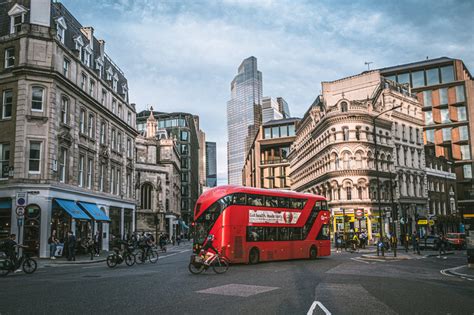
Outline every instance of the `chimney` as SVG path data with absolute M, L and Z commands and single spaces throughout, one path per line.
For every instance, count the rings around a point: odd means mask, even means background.
M 49 0 L 31 0 L 30 11 L 30 23 L 33 24 L 45 26 L 50 27 L 51 17 L 50 18 L 51 10 L 51 1 Z
M 81 30 L 82 32 L 86 37 L 90 43 L 90 47 L 92 51 L 94 49 L 93 44 L 93 35 L 94 31 L 93 27 L 82 27 Z
M 105 41 L 102 39 L 98 40 L 99 43 L 99 47 L 100 55 L 102 59 L 104 58 L 105 48 Z

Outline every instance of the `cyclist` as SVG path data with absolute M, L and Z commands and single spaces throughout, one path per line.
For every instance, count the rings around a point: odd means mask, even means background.
M 16 236 L 15 234 L 11 234 L 9 239 L 6 240 L 3 245 L 5 247 L 5 251 L 10 260 L 13 264 L 13 268 L 17 268 L 18 264 L 18 259 L 16 253 L 16 247 L 19 247 L 26 248 L 26 246 L 20 245 L 14 240 L 16 240 Z M 22 268 L 18 268 L 15 272 L 20 272 Z
M 210 234 L 207 238 L 206 242 L 204 243 L 202 248 L 201 249 L 201 253 L 205 255 L 205 254 L 209 254 L 209 256 L 204 262 L 205 265 L 209 265 L 216 253 L 217 255 L 218 251 L 213 245 L 214 237 L 214 235 Z M 210 252 L 211 249 L 214 253 Z
M 144 259 L 148 256 L 151 249 L 155 244 L 155 241 L 153 236 L 151 233 L 147 233 L 145 237 L 144 238 L 144 250 L 145 248 L 144 255 Z

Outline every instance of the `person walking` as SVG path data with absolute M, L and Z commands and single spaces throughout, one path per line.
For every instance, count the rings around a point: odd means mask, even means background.
M 443 233 L 442 232 L 438 235 L 438 239 L 437 240 L 439 253 L 438 258 L 442 258 L 441 257 L 442 254 L 446 254 L 446 239 Z M 445 257 L 444 257 L 445 259 L 447 258 Z
M 336 249 L 336 253 L 338 253 L 342 252 L 342 237 L 337 231 L 335 237 Z
M 357 233 L 354 233 L 353 237 L 352 238 L 352 251 L 355 252 L 358 250 L 359 244 L 359 239 L 357 235 Z
M 419 237 L 417 232 L 415 231 L 413 231 L 412 238 L 413 252 L 419 254 L 420 254 L 419 243 Z
M 55 254 L 57 247 L 57 245 L 59 242 L 56 237 L 56 230 L 53 230 L 49 239 L 48 238 L 48 243 L 50 246 L 50 258 L 51 260 L 55 260 L 56 259 Z
M 102 240 L 101 233 L 98 231 L 96 231 L 96 232 L 93 239 L 94 248 L 95 256 L 98 257 L 100 253 L 101 246 Z
M 367 236 L 365 232 L 366 231 L 362 231 L 360 235 L 360 246 L 363 250 L 364 249 L 366 248 Z
M 68 261 L 75 261 L 75 252 L 76 242 L 76 238 L 72 231 L 69 231 L 68 234 L 67 241 L 68 257 Z

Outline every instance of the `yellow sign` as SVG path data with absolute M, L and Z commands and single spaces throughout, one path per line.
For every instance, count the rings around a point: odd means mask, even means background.
M 429 220 L 429 225 L 434 225 L 434 220 Z
M 418 220 L 418 224 L 421 225 L 427 225 L 428 224 L 428 220 Z
M 464 216 L 463 214 L 464 218 L 474 218 L 474 214 L 464 214 Z

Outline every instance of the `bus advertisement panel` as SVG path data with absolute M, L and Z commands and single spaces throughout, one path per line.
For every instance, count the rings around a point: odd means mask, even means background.
M 210 233 L 215 237 L 214 246 L 219 249 L 223 249 L 223 253 L 234 263 L 255 263 L 262 261 L 282 260 L 308 258 L 314 259 L 318 257 L 330 255 L 330 230 L 329 226 L 330 216 L 325 198 L 317 195 L 287 191 L 260 189 L 236 186 L 220 186 L 204 192 L 197 201 L 195 208 L 193 227 L 194 250 L 198 251 Z

